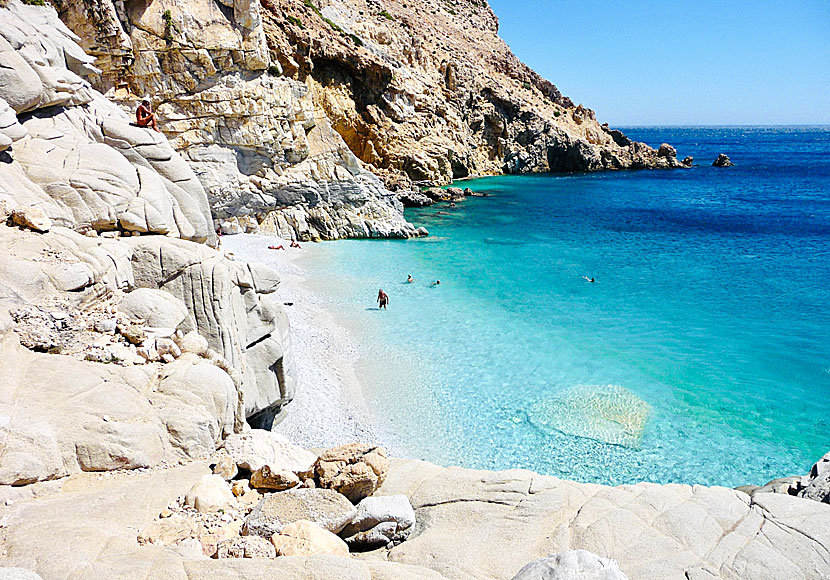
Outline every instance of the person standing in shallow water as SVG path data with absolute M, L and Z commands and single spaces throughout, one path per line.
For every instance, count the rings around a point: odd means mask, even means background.
M 386 309 L 389 302 L 389 298 L 387 294 L 381 289 L 380 289 L 378 294 L 377 301 L 379 305 L 379 308 Z

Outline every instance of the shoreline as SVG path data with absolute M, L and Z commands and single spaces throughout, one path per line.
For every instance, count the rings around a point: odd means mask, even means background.
M 271 430 L 306 448 L 325 448 L 357 441 L 380 444 L 393 451 L 390 441 L 378 429 L 366 402 L 365 394 L 357 375 L 356 366 L 361 356 L 354 334 L 335 314 L 318 291 L 311 287 L 304 262 L 314 258 L 314 253 L 326 250 L 314 244 L 304 244 L 301 250 L 288 247 L 290 242 L 277 237 L 254 234 L 223 236 L 222 250 L 233 254 L 236 259 L 248 262 L 259 262 L 274 268 L 280 274 L 281 282 L 274 296 L 275 301 L 294 304 L 284 307 L 289 317 L 292 344 L 299 378 L 294 400 L 288 404 L 286 418 Z M 271 245 L 285 244 L 286 250 L 270 251 L 265 248 Z

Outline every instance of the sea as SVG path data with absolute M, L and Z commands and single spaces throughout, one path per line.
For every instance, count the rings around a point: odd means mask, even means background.
M 430 231 L 429 238 L 409 240 L 332 241 L 310 259 L 308 281 L 353 334 L 361 355 L 357 371 L 375 423 L 397 452 L 442 464 L 484 469 L 522 468 L 577 481 L 616 485 L 642 481 L 733 486 L 759 484 L 778 477 L 806 473 L 830 446 L 830 127 L 637 127 L 624 129 L 630 137 L 656 147 L 665 141 L 675 146 L 679 157 L 694 156 L 696 165 L 690 169 L 492 177 L 456 183 L 488 196 L 407 211 L 407 220 Z M 711 167 L 719 153 L 728 153 L 735 167 Z M 391 297 L 388 309 L 379 310 L 375 299 L 381 288 Z

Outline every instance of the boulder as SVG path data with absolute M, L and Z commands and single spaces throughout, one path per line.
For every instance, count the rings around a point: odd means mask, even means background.
M 244 433 L 230 435 L 224 442 L 224 448 L 235 460 L 239 468 L 254 472 L 266 465 L 275 470 L 283 470 L 299 473 L 311 471 L 312 466 L 317 458 L 314 454 L 289 442 L 284 436 L 268 431 L 255 429 Z
M 191 488 L 186 495 L 185 500 L 186 505 L 190 506 L 203 513 L 213 513 L 222 510 L 226 511 L 232 509 L 236 503 L 235 497 L 232 493 L 228 484 L 221 476 L 210 474 L 202 476 Z
M 406 495 L 389 496 L 367 497 L 360 502 L 357 507 L 357 513 L 348 526 L 342 530 L 340 535 L 344 538 L 348 545 L 363 549 L 383 546 L 393 543 L 398 543 L 406 539 L 415 525 L 415 513 Z
M 446 190 L 451 197 L 451 201 L 459 201 L 464 200 L 465 194 L 462 188 L 456 187 L 448 187 Z
M 389 461 L 384 449 L 375 445 L 360 443 L 352 443 L 327 450 L 315 461 L 314 472 L 320 487 L 335 490 L 342 494 L 355 504 L 374 492 L 383 482 L 389 467 Z
M 726 154 L 721 153 L 713 163 L 712 166 L 715 167 L 729 167 L 735 165 Z
M 253 473 L 250 479 L 250 486 L 256 489 L 275 491 L 282 491 L 296 487 L 302 483 L 299 477 L 293 472 L 286 470 L 276 470 L 265 464 L 263 467 Z
M 300 488 L 267 495 L 263 498 L 246 518 L 243 528 L 243 535 L 256 535 L 267 537 L 280 532 L 286 525 L 302 520 L 307 520 L 333 533 L 338 533 L 350 522 L 356 513 L 354 506 L 342 495 L 331 490 L 312 489 Z
M 308 521 L 301 520 L 286 526 L 281 533 L 272 535 L 271 540 L 276 550 L 278 556 L 311 556 L 325 554 L 349 558 L 349 552 L 348 547 L 345 542 L 334 534 Z
M 429 206 L 435 203 L 435 201 L 429 197 L 420 193 L 413 191 L 407 191 L 398 194 L 398 199 L 403 203 L 404 207 L 424 207 Z
M 137 288 L 126 295 L 118 306 L 119 310 L 131 318 L 145 321 L 147 326 L 157 328 L 176 328 L 184 321 L 188 314 L 187 309 L 182 301 L 165 291 L 148 288 Z
M 628 580 L 614 560 L 603 558 L 585 550 L 574 550 L 554 555 L 530 563 L 524 567 L 514 576 L 512 580 Z
M 229 481 L 233 479 L 238 473 L 237 465 L 231 456 L 225 450 L 220 450 L 214 458 L 214 461 L 211 466 L 213 474 L 221 476 L 224 480 Z
M 222 221 L 220 224 L 220 230 L 223 235 L 236 235 L 245 233 L 243 228 L 236 222 L 226 221 Z
M 435 202 L 446 202 L 451 201 L 453 196 L 446 190 L 439 187 L 431 187 L 424 189 L 421 193 Z
M 178 346 L 183 353 L 192 353 L 200 356 L 204 356 L 208 353 L 209 347 L 208 341 L 197 332 L 195 331 L 190 331 L 177 341 Z
M 220 559 L 231 558 L 273 558 L 277 556 L 274 544 L 264 538 L 257 536 L 245 536 L 226 540 L 219 543 L 217 547 L 216 558 Z
M 810 473 L 802 479 L 804 487 L 798 494 L 801 497 L 812 500 L 830 504 L 830 453 L 827 453 L 812 467 Z
M 694 158 L 691 156 L 686 156 L 681 162 L 682 165 L 686 167 L 692 167 L 694 163 Z
M 40 232 L 48 232 L 52 227 L 52 221 L 41 208 L 33 207 L 17 207 L 11 213 L 11 218 L 14 223 L 20 226 L 25 227 Z
M 677 154 L 676 149 L 672 146 L 667 143 L 662 143 L 659 148 L 657 153 L 658 157 L 663 157 L 669 159 L 676 158 Z

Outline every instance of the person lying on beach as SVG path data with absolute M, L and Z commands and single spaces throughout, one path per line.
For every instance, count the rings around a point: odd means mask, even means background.
M 136 110 L 136 124 L 140 127 L 150 127 L 158 132 L 160 131 L 157 126 L 155 115 L 152 111 L 149 100 L 144 99 Z
M 410 275 L 408 275 L 406 283 L 412 283 L 414 282 L 414 278 Z
M 596 280 L 592 277 L 590 278 L 586 276 L 583 276 L 583 279 L 589 282 L 594 283 L 595 281 Z
M 435 287 L 441 284 L 440 280 L 436 280 L 435 282 L 431 284 L 431 287 Z
M 290 247 L 300 249 L 302 248 L 296 240 L 292 240 Z
M 278 246 L 272 246 L 274 245 L 268 246 L 268 249 L 273 250 L 281 250 L 285 251 L 285 248 L 282 244 Z
M 377 301 L 379 305 L 379 308 L 386 309 L 389 302 L 389 298 L 387 294 L 381 289 L 380 289 L 378 294 Z

